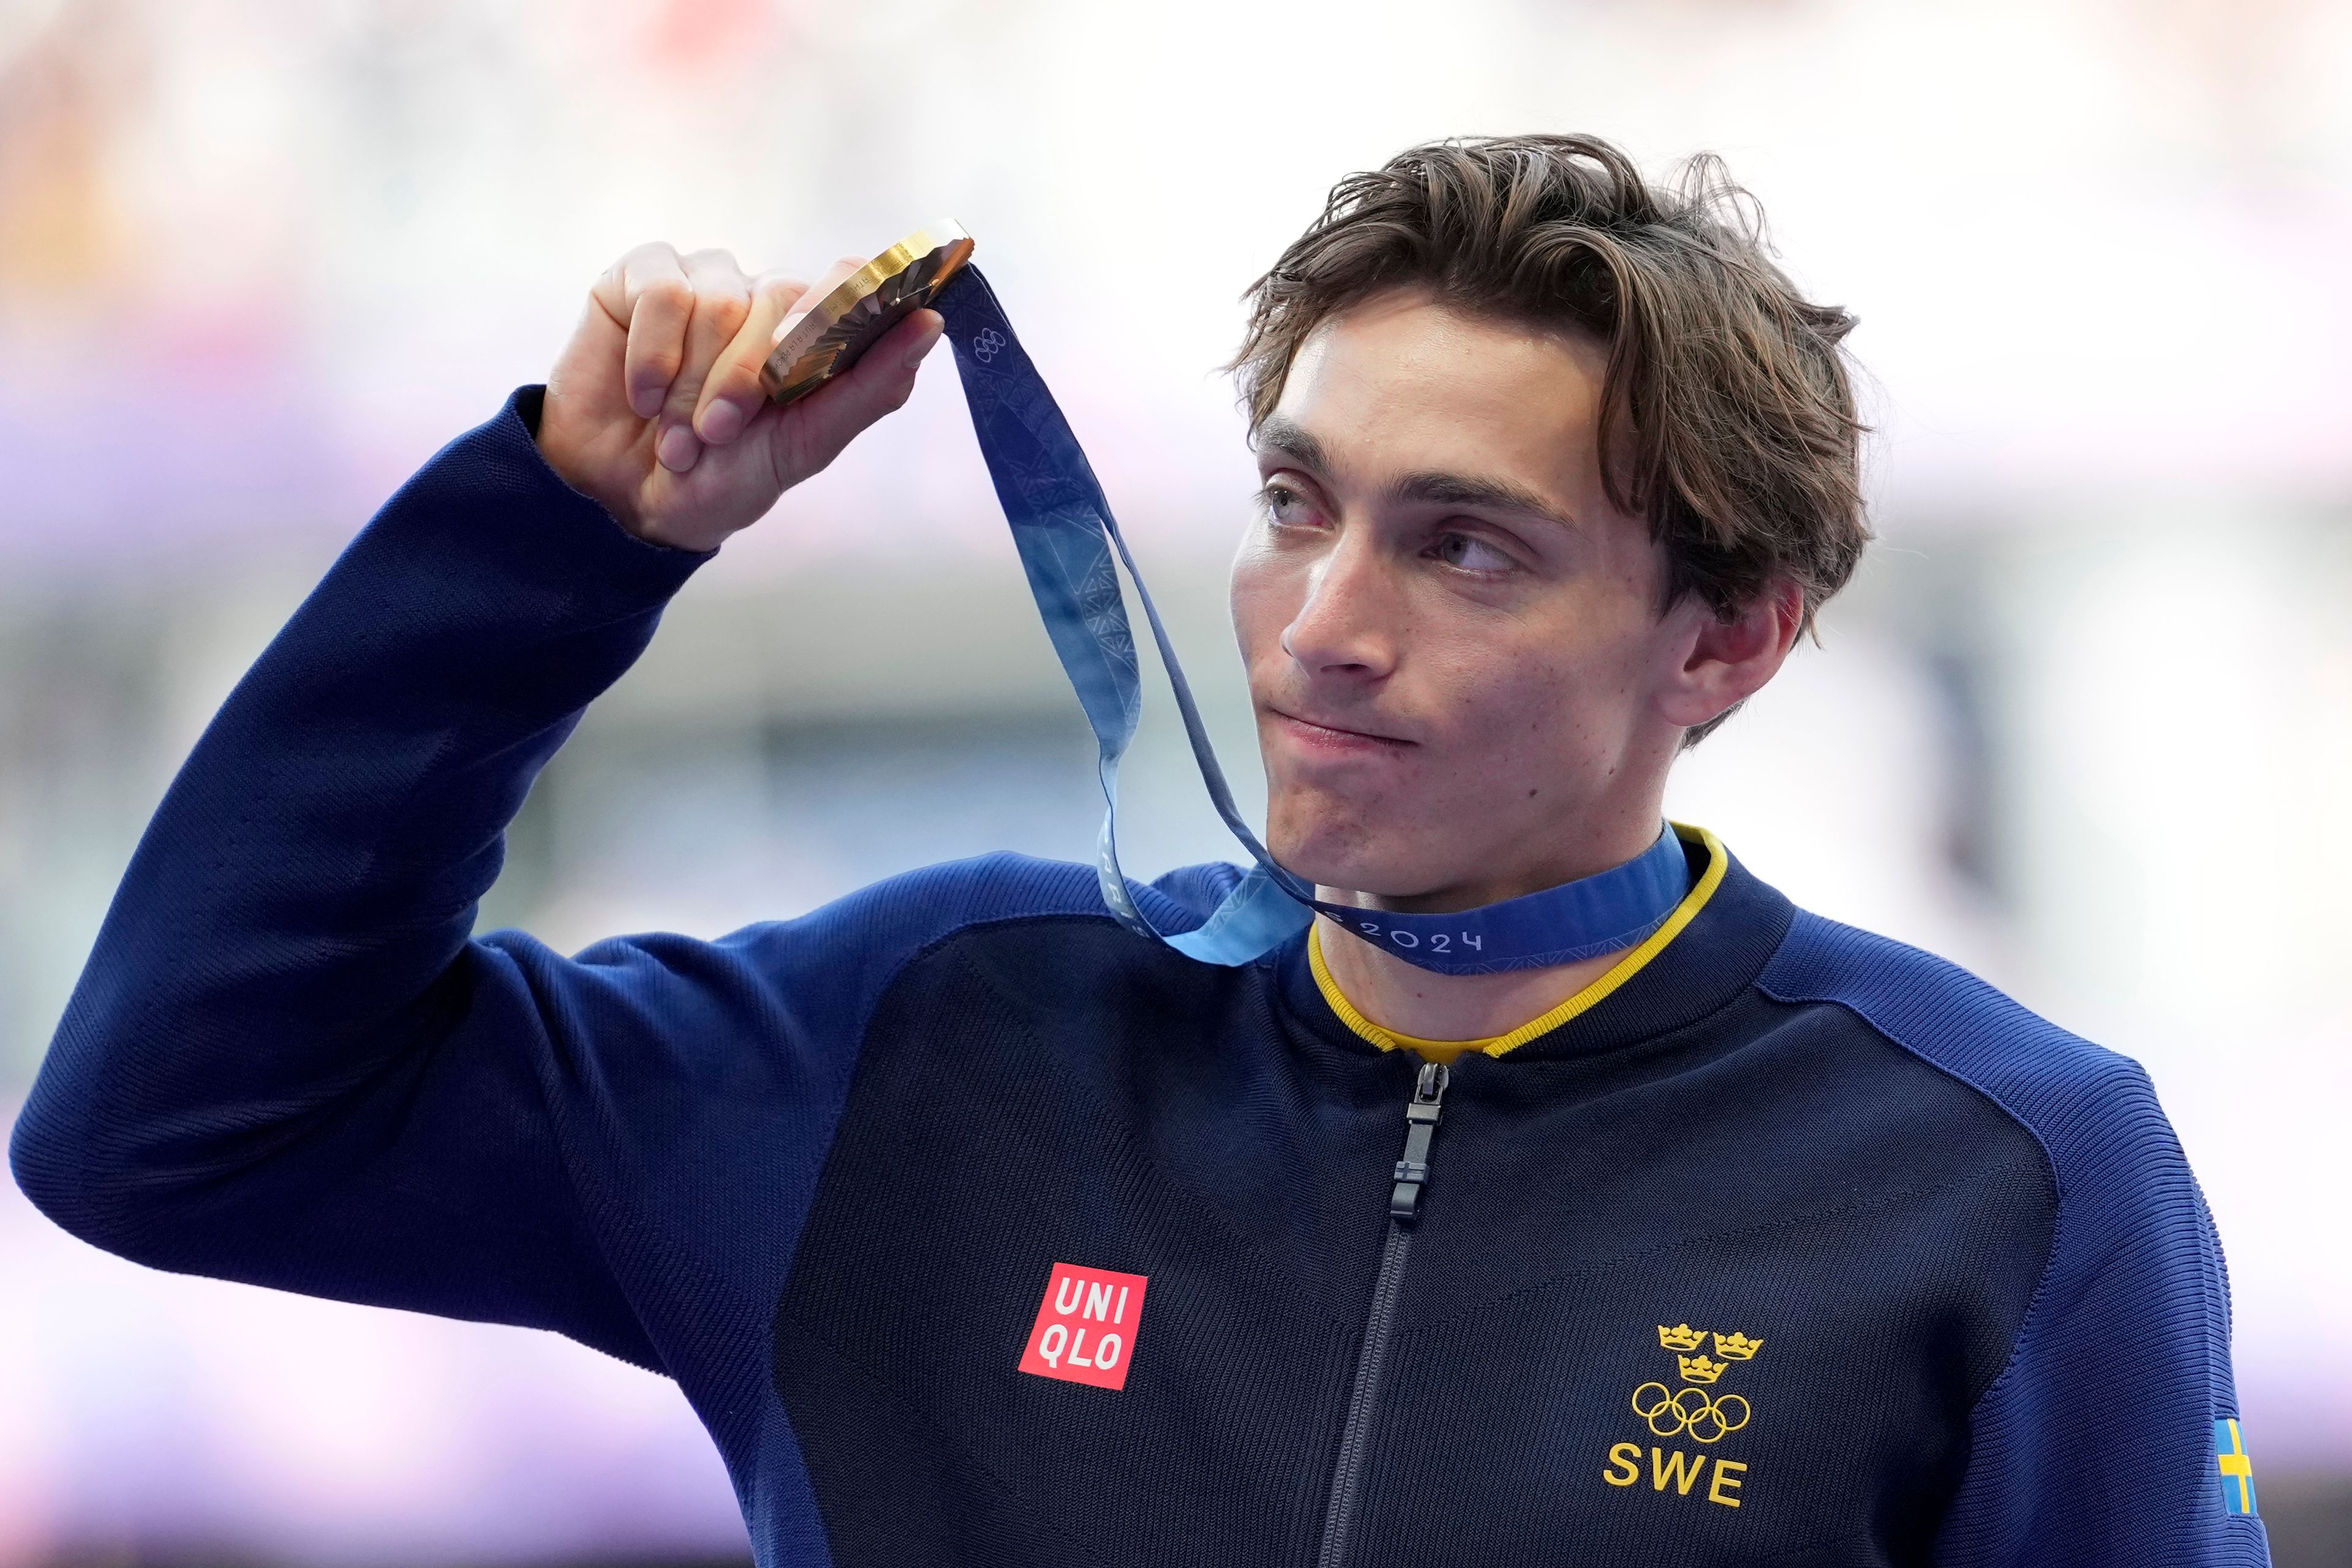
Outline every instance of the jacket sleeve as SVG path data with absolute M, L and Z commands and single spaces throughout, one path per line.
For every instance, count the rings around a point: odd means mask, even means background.
M 2170 1568 L 2260 1568 L 2270 1561 L 2232 1378 L 2227 1279 L 2210 1215 L 2144 1070 L 2124 1058 L 2083 1052 L 2074 1071 L 2047 1075 L 2031 1099 L 2059 1177 L 2060 1204 L 2050 1258 L 2006 1366 L 1972 1413 L 1970 1458 L 1935 1558 L 1948 1568 L 2016 1568 L 2049 1563 L 2092 1568 L 2162 1563 Z
M 649 639 L 665 602 L 705 557 L 640 542 L 547 468 L 532 438 L 541 389 L 524 388 L 497 417 L 439 452 L 371 521 L 235 689 L 170 787 L 127 872 L 11 1140 L 16 1179 L 37 1205 L 70 1232 L 140 1262 L 337 1298 L 558 1330 L 646 1366 L 660 1363 L 601 1251 L 551 1106 L 590 1119 L 671 1074 L 656 1015 L 743 1013 L 751 967 L 673 938 L 562 960 L 516 932 L 468 940 L 477 901 L 499 871 L 503 828 L 585 704 L 626 668 Z

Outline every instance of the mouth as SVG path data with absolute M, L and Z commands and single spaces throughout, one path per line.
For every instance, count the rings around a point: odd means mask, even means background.
M 1302 745 L 1323 752 L 1359 754 L 1396 754 L 1413 748 L 1418 743 L 1395 737 L 1307 719 L 1269 705 L 1267 710 L 1285 733 Z

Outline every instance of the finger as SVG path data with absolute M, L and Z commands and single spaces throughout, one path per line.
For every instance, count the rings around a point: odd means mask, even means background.
M 695 433 L 709 445 L 723 445 L 737 437 L 758 412 L 766 395 L 761 382 L 761 371 L 773 345 L 776 328 L 811 288 L 805 281 L 772 271 L 753 280 L 751 311 L 706 378 L 691 422 Z
M 824 468 L 857 434 L 907 402 L 921 363 L 939 340 L 945 323 L 938 311 L 922 309 L 897 324 L 848 372 L 793 405 L 769 429 L 772 460 L 779 479 L 787 488 Z
M 656 437 L 655 452 L 662 466 L 678 474 L 691 470 L 703 447 L 692 426 L 693 415 L 711 367 L 736 333 L 751 309 L 751 283 L 730 253 L 709 248 L 685 258 L 685 273 L 693 294 L 681 368 L 669 384 Z
M 655 416 L 683 359 L 685 329 L 691 311 L 691 296 L 681 258 L 669 244 L 656 242 L 636 247 L 611 267 L 591 292 L 595 300 L 625 333 L 623 385 L 631 409 L 642 418 Z
M 761 351 L 761 362 L 795 326 L 842 283 L 866 265 L 866 258 L 852 256 L 839 258 L 821 276 L 815 284 L 807 287 L 791 302 L 772 329 L 767 348 Z M 751 415 L 757 412 L 758 405 L 755 401 L 745 410 L 743 423 L 748 425 Z M 719 428 L 725 428 L 726 416 L 720 416 Z

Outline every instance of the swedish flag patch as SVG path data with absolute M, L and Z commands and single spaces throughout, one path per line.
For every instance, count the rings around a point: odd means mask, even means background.
M 2239 1422 L 2232 1417 L 2213 1421 L 2217 1458 L 2217 1472 L 2223 1509 L 2226 1514 L 2253 1516 L 2258 1514 L 2251 1458 L 2245 1451 Z

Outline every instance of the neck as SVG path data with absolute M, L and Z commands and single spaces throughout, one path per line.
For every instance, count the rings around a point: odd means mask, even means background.
M 1611 969 L 1623 954 L 1605 953 L 1568 964 L 1490 974 L 1452 975 L 1427 971 L 1357 938 L 1328 916 L 1318 916 L 1319 946 L 1332 978 L 1358 1011 L 1382 1027 L 1419 1038 L 1442 1041 L 1481 1039 L 1503 1035 L 1558 1006 Z M 1624 865 L 1650 847 L 1658 831 L 1659 814 L 1654 804 L 1645 814 L 1631 814 L 1603 838 L 1598 837 L 1566 864 L 1581 868 L 1511 884 L 1487 902 L 1538 890 Z M 1329 901 L 1374 905 L 1387 902 L 1326 888 L 1320 895 Z

